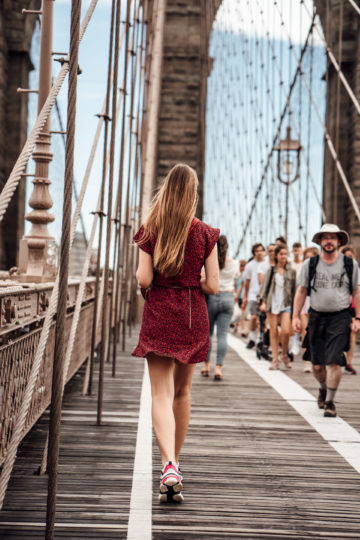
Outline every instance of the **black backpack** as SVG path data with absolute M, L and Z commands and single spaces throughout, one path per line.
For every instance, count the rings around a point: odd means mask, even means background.
M 316 269 L 319 259 L 319 255 L 314 255 L 316 256 L 311 257 L 309 263 L 309 276 L 308 281 L 307 296 L 310 296 L 311 290 L 314 290 L 316 293 L 315 285 L 314 287 L 316 276 Z M 351 296 L 353 289 L 352 283 L 353 269 L 353 259 L 350 257 L 344 255 L 344 265 L 345 271 L 341 277 L 341 281 L 346 271 L 349 282 L 349 293 Z M 313 285 L 310 284 L 313 282 Z

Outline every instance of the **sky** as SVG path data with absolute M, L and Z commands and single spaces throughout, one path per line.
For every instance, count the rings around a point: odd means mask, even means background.
M 82 72 L 78 79 L 77 132 L 75 148 L 75 177 L 77 186 L 81 184 L 98 121 L 95 115 L 101 111 L 105 93 L 109 28 L 111 8 L 111 0 L 99 0 L 96 8 L 80 47 L 79 62 Z M 272 0 L 224 0 L 214 25 L 214 33 L 246 35 L 250 39 L 275 39 L 278 43 L 282 40 L 287 44 L 289 31 L 295 44 L 302 44 L 309 28 L 309 16 L 305 8 L 312 12 L 312 0 L 306 0 L 301 8 L 299 0 L 277 0 L 284 22 L 283 26 L 279 22 L 279 16 Z M 53 135 L 53 151 L 56 156 L 50 170 L 50 178 L 53 182 L 50 189 L 54 202 L 53 212 L 55 216 L 55 222 L 49 225 L 49 229 L 59 242 L 60 236 L 62 204 L 62 186 L 64 166 L 64 147 L 60 135 Z M 53 51 L 68 51 L 69 43 L 70 10 L 71 4 L 70 0 L 57 0 L 54 4 L 54 24 Z M 88 234 L 92 221 L 91 212 L 95 209 L 102 167 L 102 141 L 100 141 L 91 177 L 88 193 L 84 201 L 83 216 Z M 66 97 L 67 87 L 65 83 L 58 99 L 60 109 L 64 125 L 66 122 Z M 29 125 L 30 130 L 36 118 L 36 95 L 31 95 L 30 100 Z M 32 55 L 34 65 L 38 66 L 39 48 L 39 32 L 34 36 Z M 38 73 L 35 69 L 31 76 L 31 86 L 36 89 Z M 91 0 L 84 0 L 82 4 L 82 17 L 89 4 Z M 53 62 L 53 72 L 55 77 L 60 68 L 58 63 Z M 52 114 L 53 130 L 58 128 L 56 115 Z M 212 50 L 213 57 L 220 56 L 222 53 Z M 28 182 L 28 195 L 32 187 Z M 263 13 L 260 17 L 260 4 Z
M 278 181 L 277 152 L 275 152 L 266 171 L 265 164 L 285 106 L 288 92 L 297 68 L 296 56 L 300 56 L 310 25 L 311 1 L 304 4 L 290 0 L 278 1 L 279 10 L 274 8 L 274 0 L 262 0 L 260 9 L 258 0 L 236 2 L 225 0 L 218 12 L 210 42 L 210 55 L 214 60 L 208 83 L 206 129 L 205 186 L 204 219 L 228 236 L 230 255 L 247 259 L 251 253 L 251 245 L 256 242 L 270 243 L 279 235 L 285 236 L 285 208 L 286 187 Z M 290 188 L 288 214 L 288 244 L 298 241 L 309 244 L 313 234 L 321 225 L 321 209 L 315 198 L 322 195 L 324 140 L 323 131 L 314 113 L 306 86 L 302 78 L 298 76 L 290 102 L 290 106 L 281 126 L 280 138 L 285 138 L 287 126 L 291 126 L 291 138 L 299 139 L 304 151 L 301 155 L 299 177 Z M 325 82 L 321 79 L 326 69 L 325 52 L 315 32 L 303 59 L 303 72 L 311 87 L 312 93 L 324 118 L 325 110 Z M 247 231 L 245 240 L 240 243 L 245 227 Z M 289 34 L 294 48 L 289 48 Z M 255 196 L 261 184 L 259 195 Z

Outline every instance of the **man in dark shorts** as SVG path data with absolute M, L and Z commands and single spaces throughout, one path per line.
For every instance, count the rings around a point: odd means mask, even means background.
M 310 292 L 310 305 L 308 326 L 304 344 L 309 352 L 313 366 L 313 374 L 320 384 L 318 403 L 319 408 L 324 409 L 324 417 L 336 417 L 334 398 L 341 379 L 344 352 L 349 346 L 351 318 L 350 307 L 352 293 L 356 315 L 351 329 L 357 333 L 360 329 L 360 295 L 358 263 L 354 260 L 351 264 L 351 283 L 348 276 L 349 270 L 349 265 L 339 251 L 340 246 L 348 243 L 348 234 L 332 224 L 325 224 L 312 240 L 321 246 L 321 252 L 311 276 L 311 259 L 307 259 L 302 266 L 298 279 L 298 288 L 295 296 L 294 307 L 293 325 L 295 332 L 300 332 L 300 313 L 308 292 Z

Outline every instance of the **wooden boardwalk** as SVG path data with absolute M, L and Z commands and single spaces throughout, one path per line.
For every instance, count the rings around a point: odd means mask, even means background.
M 360 539 L 360 474 L 293 409 L 289 404 L 230 348 L 224 370 L 225 379 L 220 382 L 202 378 L 197 368 L 194 376 L 192 421 L 182 458 L 185 488 L 183 505 L 159 505 L 157 501 L 159 470 L 159 455 L 153 441 L 153 477 L 152 538 L 165 540 L 246 538 L 251 539 Z M 67 387 L 63 413 L 56 537 L 75 540 L 85 538 L 104 539 L 127 538 L 127 532 L 143 367 L 143 360 L 130 358 L 129 353 L 118 353 L 118 377 L 112 379 L 108 368 L 105 383 L 104 424 L 96 427 L 96 396 L 80 397 L 82 374 L 78 374 Z M 39 464 L 48 415 L 44 415 L 22 444 L 0 518 L 0 539 L 44 539 L 46 497 L 46 478 L 32 475 Z M 339 413 L 355 430 L 360 430 L 359 376 L 345 375 L 336 399 Z M 302 361 L 297 361 L 288 375 L 316 396 L 317 387 L 313 377 L 302 372 Z M 142 540 L 149 537 L 145 531 L 138 538 Z M 358 355 L 353 364 L 360 370 Z M 129 343 L 129 351 L 134 342 L 134 337 Z

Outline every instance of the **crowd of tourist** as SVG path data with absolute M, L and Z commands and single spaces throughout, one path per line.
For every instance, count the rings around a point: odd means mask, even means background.
M 291 369 L 293 360 L 301 357 L 304 362 L 303 373 L 313 373 L 320 384 L 318 402 L 319 408 L 324 409 L 324 416 L 336 417 L 334 397 L 340 381 L 342 370 L 350 374 L 357 375 L 352 364 L 356 339 L 356 326 L 360 320 L 356 315 L 359 311 L 356 305 L 359 280 L 355 252 L 345 231 L 340 231 L 336 225 L 326 224 L 312 239 L 320 247 L 311 246 L 304 248 L 300 242 L 294 242 L 290 253 L 285 237 L 280 236 L 265 248 L 261 242 L 253 244 L 249 260 L 239 260 L 237 272 L 233 260 L 227 258 L 226 269 L 220 263 L 220 291 L 208 299 L 211 338 L 214 330 L 213 303 L 223 298 L 222 273 L 226 272 L 227 288 L 227 307 L 217 321 L 218 347 L 215 371 L 215 381 L 224 377 L 221 371 L 226 351 L 226 334 L 229 325 L 234 334 L 239 333 L 244 338 L 248 338 L 247 348 L 256 350 L 258 358 L 269 360 L 269 370 Z M 230 309 L 229 284 L 231 271 L 233 275 L 233 307 Z M 207 361 L 200 374 L 210 376 L 210 350 Z M 221 254 L 221 247 L 218 241 L 218 249 Z
M 336 417 L 335 397 L 344 367 L 349 373 L 357 374 L 352 365 L 356 334 L 360 329 L 360 301 L 359 270 L 347 233 L 332 224 L 325 224 L 311 239 L 320 248 L 308 247 L 304 250 L 299 242 L 293 243 L 291 253 L 284 237 L 279 237 L 265 249 L 262 243 L 254 243 L 250 260 L 235 261 L 229 257 L 227 238 L 217 230 L 196 218 L 198 180 L 195 170 L 184 164 L 177 164 L 170 171 L 153 199 L 146 219 L 134 238 L 139 247 L 139 260 L 136 277 L 145 301 L 139 341 L 132 355 L 147 359 L 152 395 L 152 421 L 162 461 L 159 502 L 183 502 L 183 476 L 180 466 L 180 456 L 190 420 L 192 379 L 195 365 L 202 362 L 201 376 L 209 377 L 212 339 L 215 327 L 217 331 L 215 381 L 221 381 L 224 376 L 222 370 L 226 353 L 229 325 L 248 339 L 246 348 L 255 350 L 258 357 L 268 359 L 270 370 L 291 369 L 293 359 L 302 353 L 305 373 L 312 372 L 319 385 L 317 405 L 329 419 Z

